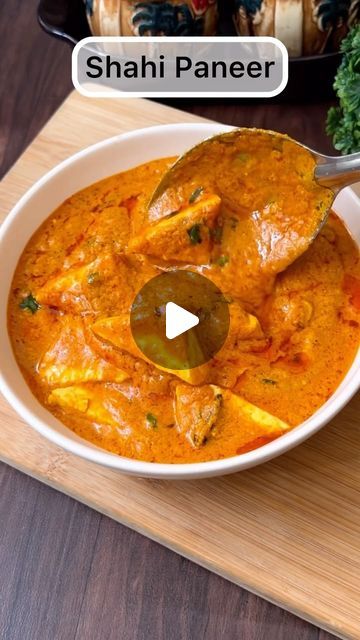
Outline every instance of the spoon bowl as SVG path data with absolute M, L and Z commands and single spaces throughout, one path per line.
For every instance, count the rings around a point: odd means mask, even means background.
M 220 254 L 228 258 L 226 268 L 221 271 L 223 276 L 236 268 L 242 281 L 237 294 L 240 298 L 246 297 L 253 288 L 264 289 L 273 276 L 282 271 L 305 251 L 316 236 L 325 222 L 335 194 L 330 188 L 319 185 L 313 178 L 317 162 L 311 151 L 283 134 L 260 129 L 239 128 L 207 139 L 189 150 L 178 159 L 162 179 L 151 199 L 148 209 L 149 219 L 152 223 L 167 215 L 175 215 L 193 203 L 214 193 L 221 198 L 221 229 Z M 216 262 L 219 247 L 215 247 L 209 264 Z
M 243 225 L 251 221 L 244 243 L 258 242 L 261 269 L 273 274 L 283 270 L 303 253 L 315 239 L 325 223 L 334 200 L 340 189 L 360 179 L 360 153 L 342 157 L 332 157 L 323 155 L 281 133 L 255 128 L 240 128 L 208 138 L 182 154 L 163 177 L 152 196 L 148 206 L 149 220 L 154 222 L 162 216 L 175 213 L 207 191 L 212 191 L 221 197 L 224 208 L 239 218 Z

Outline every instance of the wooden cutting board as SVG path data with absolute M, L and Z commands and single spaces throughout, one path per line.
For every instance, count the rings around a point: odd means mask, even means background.
M 52 445 L 20 420 L 4 400 L 0 397 L 0 459 L 34 477 L 106 514 L 215 572 L 343 638 L 360 640 L 360 395 L 332 423 L 307 442 L 286 455 L 255 469 L 218 479 L 181 482 L 155 481 L 130 478 L 75 457 Z M 198 120 L 197 117 L 143 100 L 90 100 L 73 93 L 46 126 L 3 180 L 0 189 L 0 220 L 33 182 L 60 161 L 84 146 L 121 132 L 155 124 Z

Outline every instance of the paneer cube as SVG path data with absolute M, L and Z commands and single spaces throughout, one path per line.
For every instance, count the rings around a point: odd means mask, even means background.
M 117 316 L 102 319 L 94 323 L 91 328 L 96 336 L 117 348 L 128 353 L 135 358 L 140 358 L 145 361 L 150 363 L 158 369 L 173 375 L 191 384 L 200 384 L 205 381 L 208 371 L 208 366 L 207 364 L 189 369 L 172 369 L 158 365 L 155 361 L 148 359 L 138 347 L 132 335 L 130 324 L 129 315 L 124 313 Z M 146 335 L 143 340 L 152 341 L 156 348 L 166 350 L 169 346 L 166 339 L 162 340 L 160 336 Z M 168 358 L 169 363 L 173 360 L 170 352 Z
M 89 387 L 74 386 L 53 389 L 48 398 L 48 402 L 59 406 L 65 409 L 72 409 L 82 414 L 88 419 L 99 424 L 105 424 L 116 427 L 119 423 L 114 414 L 109 409 L 101 394 L 97 391 Z
M 210 195 L 203 198 L 197 202 L 179 211 L 164 217 L 149 227 L 141 234 L 131 239 L 128 248 L 129 252 L 147 255 L 164 260 L 168 260 L 198 265 L 210 263 L 214 231 L 216 224 L 216 220 L 219 214 L 221 199 L 216 195 Z
M 216 423 L 222 403 L 222 393 L 220 387 L 213 385 L 208 385 L 197 387 L 191 387 L 187 385 L 178 384 L 175 393 L 175 404 L 174 411 L 177 428 L 184 435 L 194 448 L 198 448 L 204 444 L 215 427 Z
M 114 255 L 110 253 L 105 253 L 89 264 L 72 267 L 51 278 L 41 289 L 36 292 L 36 299 L 43 305 L 47 305 L 68 313 L 85 314 L 97 312 L 105 313 L 128 310 L 136 293 L 147 280 L 158 273 L 151 265 L 145 264 L 145 259 L 139 256 Z
M 81 318 L 66 316 L 62 322 L 62 327 L 58 336 L 54 343 L 41 359 L 38 366 L 39 375 L 51 385 L 58 385 L 62 386 L 85 382 L 111 382 L 122 383 L 128 376 L 126 372 L 109 363 L 95 352 L 91 345 L 91 340 L 87 339 L 85 327 Z
M 231 434 L 236 440 L 239 449 L 244 448 L 262 438 L 271 440 L 288 431 L 291 427 L 280 419 L 252 404 L 229 390 L 215 385 L 207 385 L 195 387 L 180 384 L 176 386 L 174 410 L 177 428 L 184 435 L 194 448 L 198 448 L 204 445 L 212 437 L 221 437 L 222 426 L 226 424 L 228 432 L 231 424 Z
M 245 446 L 254 441 L 260 438 L 267 438 L 272 439 L 288 431 L 291 427 L 280 419 L 228 390 L 223 390 L 223 419 L 232 423 L 238 431 L 240 446 Z
M 230 317 L 230 322 L 229 331 L 225 342 L 217 357 L 220 360 L 239 360 L 240 355 L 246 353 L 257 353 L 265 350 L 268 344 L 268 340 L 265 336 L 259 321 L 255 316 L 245 311 L 239 303 L 234 302 L 229 305 Z
M 87 256 L 94 259 L 101 253 L 108 252 L 122 253 L 128 241 L 129 233 L 129 217 L 128 210 L 123 206 L 109 206 L 96 213 L 94 220 L 89 226 L 80 243 L 76 245 L 66 258 L 63 267 L 68 268 L 84 261 Z

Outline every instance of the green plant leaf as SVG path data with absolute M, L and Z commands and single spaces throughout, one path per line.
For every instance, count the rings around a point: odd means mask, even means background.
M 31 293 L 25 297 L 19 305 L 20 308 L 24 310 L 28 310 L 32 313 L 30 314 L 35 314 L 41 307 L 41 306 L 34 297 Z
M 344 55 L 336 75 L 334 83 L 334 88 L 339 100 L 339 105 L 336 107 L 331 107 L 327 115 L 326 130 L 328 135 L 332 136 L 334 147 L 343 154 L 354 153 L 360 151 L 360 23 L 351 28 L 346 38 L 342 41 L 341 50 Z

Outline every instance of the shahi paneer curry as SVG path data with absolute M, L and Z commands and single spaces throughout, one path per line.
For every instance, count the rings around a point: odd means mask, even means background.
M 310 154 L 287 137 L 259 134 L 250 136 L 244 135 L 220 151 L 215 147 L 205 162 L 179 173 L 153 206 L 147 205 L 162 176 L 174 162 L 174 157 L 156 160 L 93 184 L 67 199 L 38 229 L 24 249 L 13 279 L 8 306 L 9 331 L 17 361 L 33 393 L 50 412 L 80 436 L 118 455 L 154 462 L 179 463 L 206 461 L 237 455 L 268 443 L 311 416 L 333 393 L 352 364 L 360 343 L 360 252 L 340 219 L 332 212 L 318 234 L 321 214 L 328 206 L 333 194 L 313 181 L 314 160 Z M 203 275 L 220 288 L 229 312 L 229 328 L 223 345 L 211 359 L 193 368 L 172 369 L 146 357 L 133 337 L 129 316 L 134 299 L 143 286 L 162 272 L 185 270 Z M 159 349 L 168 349 L 165 336 L 144 336 L 149 340 L 159 340 Z M 154 305 L 154 316 L 161 316 L 165 310 Z

